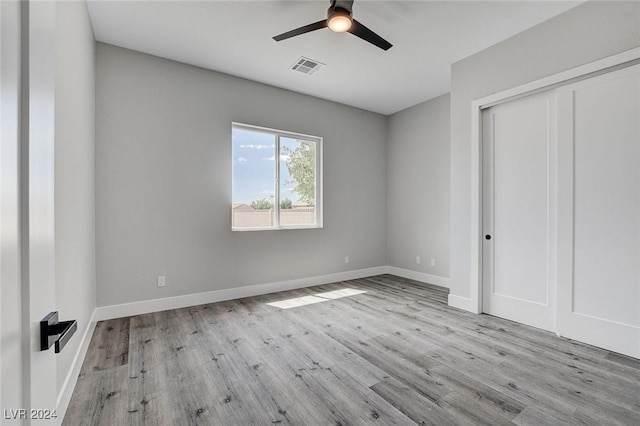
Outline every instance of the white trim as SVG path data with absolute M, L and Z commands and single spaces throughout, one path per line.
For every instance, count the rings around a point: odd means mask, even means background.
M 470 230 L 471 234 L 470 245 L 470 257 L 471 261 L 470 270 L 470 305 L 468 310 L 475 313 L 479 313 L 483 312 L 482 301 L 482 255 L 481 246 L 482 242 L 481 238 L 482 228 L 482 205 L 481 201 L 482 193 L 482 178 L 481 174 L 482 170 L 481 165 L 482 157 L 481 152 L 482 134 L 483 130 L 481 124 L 482 117 L 480 104 L 473 101 L 471 115 L 472 119 L 471 130 L 471 186 L 470 190 L 471 194 L 471 223 Z M 449 299 L 451 306 L 451 293 Z
M 246 286 L 177 296 L 116 305 L 104 306 L 96 308 L 95 320 L 99 321 L 180 308 L 261 295 L 325 284 L 373 276 L 387 273 L 388 266 L 369 268 L 298 279 Z
M 97 307 L 93 312 L 90 318 L 73 361 L 62 386 L 58 394 L 56 403 L 58 419 L 61 424 L 64 417 L 74 391 L 82 365 L 84 361 L 96 325 Z
M 401 277 L 410 279 L 422 282 L 447 288 L 450 288 L 450 279 L 445 277 L 424 273 L 397 267 L 391 266 L 387 266 L 387 273 Z
M 480 122 L 482 109 L 522 96 L 564 85 L 576 79 L 584 78 L 589 75 L 625 64 L 631 65 L 640 58 L 640 48 L 636 48 L 544 78 L 493 94 L 471 102 L 471 186 L 470 190 L 471 200 L 470 248 L 470 298 L 469 311 L 476 313 L 482 313 L 482 303 L 481 232 L 482 228 L 481 201 L 482 194 L 481 187 L 481 157 L 480 153 L 482 138 L 482 127 Z M 449 294 L 449 301 L 451 306 L 458 306 L 451 303 L 452 298 L 461 298 L 458 296 Z
M 452 294 L 448 294 L 448 306 L 468 311 L 473 312 L 472 305 L 472 299 Z

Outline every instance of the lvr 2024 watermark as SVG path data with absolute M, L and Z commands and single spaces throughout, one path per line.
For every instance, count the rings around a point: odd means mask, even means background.
M 24 420 L 28 419 L 35 420 L 46 420 L 53 419 L 57 418 L 56 410 L 46 409 L 3 409 L 3 418 L 9 420 Z

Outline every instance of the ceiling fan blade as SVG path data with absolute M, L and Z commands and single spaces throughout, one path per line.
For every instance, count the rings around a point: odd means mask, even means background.
M 359 22 L 353 19 L 352 24 L 348 32 L 386 51 L 387 50 L 392 47 L 392 44 L 387 41 L 375 33 Z
M 274 41 L 279 41 L 287 39 L 296 36 L 300 35 L 327 27 L 327 20 L 323 20 L 292 30 L 284 33 L 273 37 Z

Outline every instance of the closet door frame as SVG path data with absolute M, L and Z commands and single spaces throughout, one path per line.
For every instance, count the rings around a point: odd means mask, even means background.
M 483 312 L 482 301 L 483 297 L 482 244 L 483 229 L 482 206 L 483 195 L 482 190 L 482 110 L 510 100 L 540 92 L 557 88 L 565 85 L 640 63 L 640 48 L 635 48 L 630 50 L 566 71 L 482 98 L 472 102 L 471 107 L 471 188 L 470 259 L 470 299 L 468 311 L 478 314 Z M 460 303 L 455 303 L 458 308 Z M 450 305 L 452 305 L 450 294 Z

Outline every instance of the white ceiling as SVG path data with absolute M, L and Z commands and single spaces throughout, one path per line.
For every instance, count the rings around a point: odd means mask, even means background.
M 273 41 L 272 36 L 325 18 L 329 2 L 312 0 L 284 1 L 265 0 L 259 1 L 143 1 L 89 0 L 88 5 L 96 39 L 103 42 L 233 75 L 384 114 L 390 114 L 445 93 L 449 91 L 451 64 L 578 5 L 582 1 L 397 1 L 356 0 L 353 7 L 353 17 L 395 45 L 386 52 L 350 34 L 340 34 L 324 29 L 279 42 Z M 288 69 L 301 55 L 327 64 L 313 75 L 307 75 Z

